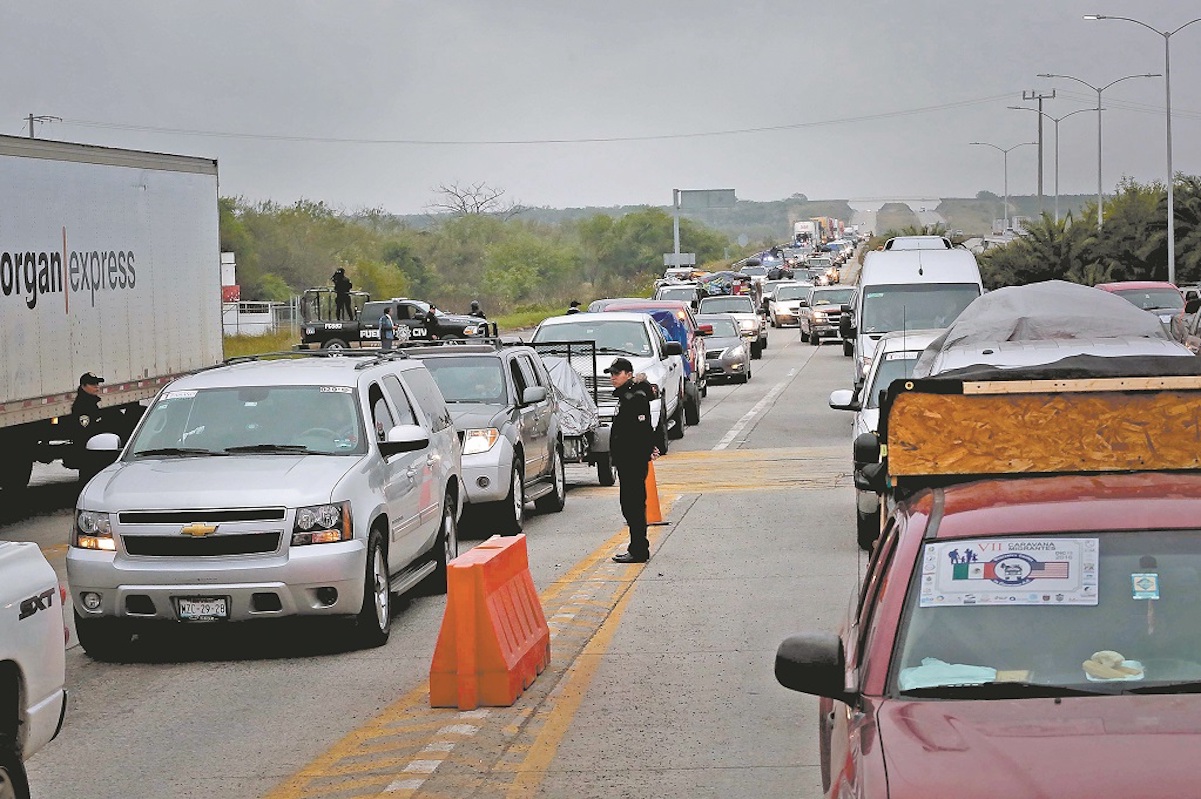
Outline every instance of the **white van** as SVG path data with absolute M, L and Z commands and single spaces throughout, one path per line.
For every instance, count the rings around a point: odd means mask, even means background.
M 878 341 L 885 333 L 901 330 L 946 328 L 974 300 L 984 292 L 978 264 L 970 251 L 960 248 L 929 249 L 905 246 L 914 242 L 902 242 L 900 247 L 888 247 L 898 241 L 894 238 L 880 251 L 869 252 L 865 256 L 851 304 L 844 308 L 842 331 L 845 351 L 850 348 L 853 358 L 853 377 L 856 390 L 862 385 Z M 904 237 L 910 239 L 930 239 L 919 244 L 931 245 L 942 237 Z

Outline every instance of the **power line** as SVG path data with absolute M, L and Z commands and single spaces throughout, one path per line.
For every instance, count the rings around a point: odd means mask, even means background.
M 514 140 L 438 140 L 416 139 L 375 139 L 284 135 L 229 131 L 212 131 L 161 127 L 87 120 L 64 119 L 61 124 L 84 127 L 194 136 L 311 143 L 387 145 L 466 146 L 610 143 L 672 140 L 752 134 L 839 125 L 916 115 L 996 102 L 1008 98 L 1009 94 L 1003 94 L 912 109 L 876 113 L 843 118 L 750 128 L 635 136 L 596 137 Z

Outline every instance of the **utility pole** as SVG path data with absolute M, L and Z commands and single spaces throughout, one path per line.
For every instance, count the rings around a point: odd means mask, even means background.
M 1038 206 L 1040 217 L 1044 210 L 1044 177 L 1043 136 L 1043 99 L 1055 99 L 1056 93 L 1053 89 L 1050 94 L 1043 94 L 1036 90 L 1023 91 L 1023 101 L 1037 101 L 1038 119 L 1038 153 L 1037 182 Z
M 27 117 L 29 128 L 29 132 L 28 137 L 32 139 L 35 138 L 34 123 L 36 122 L 43 123 L 51 121 L 61 122 L 62 121 L 60 117 L 49 115 L 35 115 L 31 113 Z

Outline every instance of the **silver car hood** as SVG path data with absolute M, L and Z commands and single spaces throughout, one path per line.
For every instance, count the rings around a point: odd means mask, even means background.
M 499 428 L 508 417 L 508 409 L 502 406 L 472 403 L 448 404 L 451 416 L 457 430 L 461 430 L 495 427 Z
M 214 508 L 280 506 L 295 507 L 331 501 L 330 489 L 363 460 L 362 456 L 278 455 L 273 454 L 159 458 L 149 458 L 126 462 L 120 461 L 104 470 L 88 483 L 77 504 L 92 510 Z

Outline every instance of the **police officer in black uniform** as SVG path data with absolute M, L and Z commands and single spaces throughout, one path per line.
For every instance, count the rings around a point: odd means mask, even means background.
M 580 313 L 580 302 L 575 300 L 571 301 L 568 309 L 565 313 L 569 315 L 573 314 Z
M 346 275 L 344 268 L 338 268 L 331 277 L 334 286 L 336 311 L 336 317 L 339 321 L 343 319 L 354 320 L 354 314 L 350 294 L 352 283 Z
M 655 387 L 647 382 L 642 375 L 635 377 L 631 361 L 618 356 L 607 370 L 618 401 L 618 411 L 613 421 L 610 436 L 610 457 L 618 475 L 622 513 L 629 527 L 630 542 L 626 552 L 615 555 L 612 559 L 619 563 L 646 563 L 649 558 L 649 542 L 647 536 L 646 505 L 646 482 L 649 462 L 660 454 L 654 443 L 654 434 L 651 422 L 650 403 L 657 393 Z
M 470 307 L 469 316 L 482 319 L 486 319 L 487 318 L 485 314 L 482 310 L 478 301 L 479 300 L 471 300 Z
M 93 435 L 106 431 L 102 421 L 102 414 L 100 408 L 100 386 L 105 380 L 88 371 L 80 376 L 76 395 L 71 407 L 71 416 L 74 428 L 73 437 L 84 440 Z

